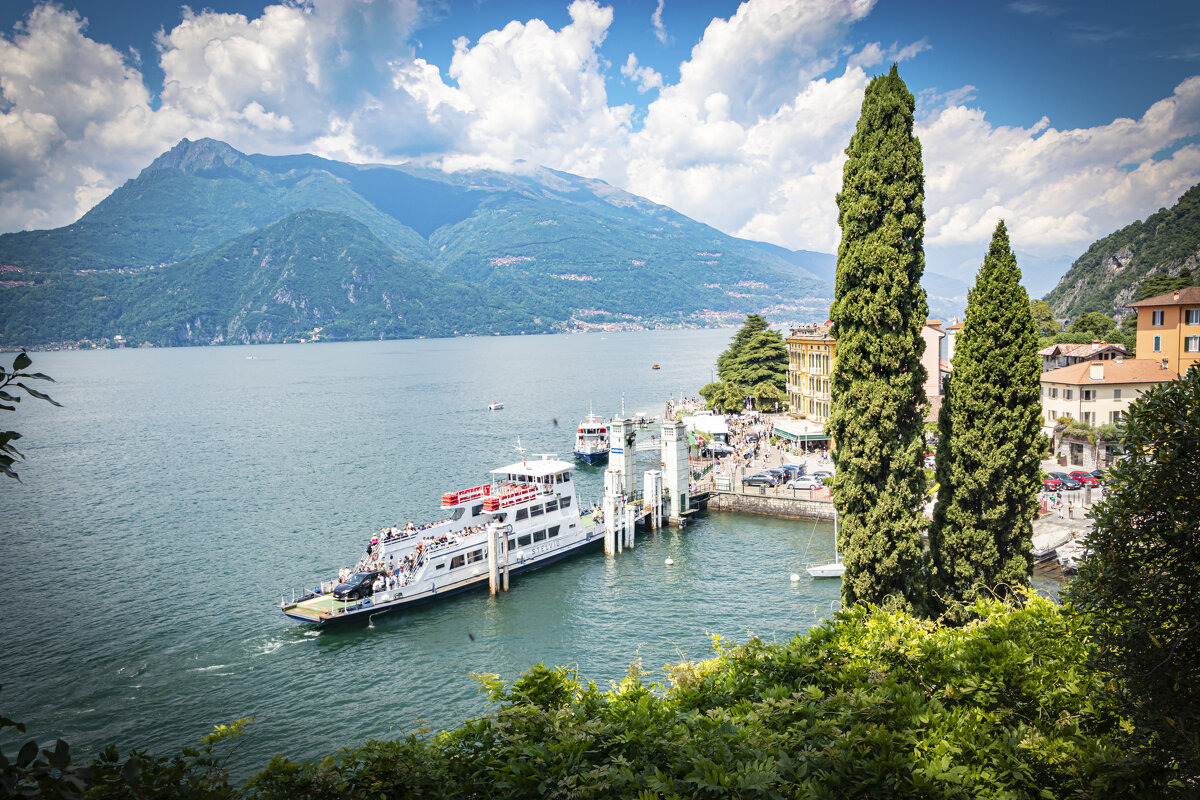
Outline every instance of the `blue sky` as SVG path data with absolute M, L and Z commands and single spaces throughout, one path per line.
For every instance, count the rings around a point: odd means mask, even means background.
M 865 83 L 894 62 L 916 97 L 927 175 L 929 269 L 970 282 L 998 217 L 1005 217 L 1032 291 L 1044 291 L 1091 241 L 1169 204 L 1200 176 L 1200 3 L 1120 3 L 1037 0 L 991 3 L 878 0 L 629 0 L 557 2 L 333 0 L 278 4 L 224 1 L 190 8 L 147 0 L 66 0 L 56 5 L 11 1 L 0 7 L 0 230 L 59 226 L 73 220 L 181 137 L 214 136 L 248 152 L 309 152 L 352 161 L 422 161 L 448 168 L 508 168 L 522 160 L 595 177 L 670 206 L 729 233 L 800 249 L 834 251 L 838 237 L 834 196 Z

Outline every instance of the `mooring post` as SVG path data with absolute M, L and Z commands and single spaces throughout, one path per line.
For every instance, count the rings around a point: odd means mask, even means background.
M 491 521 L 488 525 L 489 536 L 488 542 L 489 593 L 493 596 L 497 595 L 499 589 L 498 570 L 498 543 L 499 523 Z
M 649 508 L 648 521 L 652 530 L 656 530 L 661 526 L 662 510 L 662 472 L 658 470 L 648 470 L 643 477 L 643 497 Z
M 604 545 L 606 555 L 615 555 L 619 550 L 619 544 L 617 534 L 623 515 L 623 499 L 621 491 L 621 472 L 619 468 L 611 467 L 605 471 L 603 504 L 604 524 Z
M 509 591 L 509 576 L 510 572 L 509 561 L 509 544 L 510 546 L 509 534 L 511 530 L 511 526 L 505 525 L 502 531 L 503 539 L 503 547 L 502 551 L 504 555 L 502 578 L 502 589 L 505 593 Z

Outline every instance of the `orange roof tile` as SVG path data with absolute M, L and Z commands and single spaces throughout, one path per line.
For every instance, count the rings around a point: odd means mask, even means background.
M 1173 370 L 1163 369 L 1159 360 L 1143 359 L 1123 359 L 1125 360 L 1087 361 L 1043 372 L 1040 377 L 1041 383 L 1071 384 L 1076 385 L 1103 384 L 1126 384 L 1130 383 L 1153 384 L 1175 380 L 1179 377 Z M 1092 366 L 1098 364 L 1103 366 L 1103 380 L 1094 380 L 1090 377 Z
M 1200 305 L 1200 286 L 1190 286 L 1179 290 L 1127 304 L 1128 308 L 1169 305 Z

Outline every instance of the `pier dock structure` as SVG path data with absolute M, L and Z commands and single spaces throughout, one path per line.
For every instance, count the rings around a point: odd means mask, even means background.
M 609 426 L 610 451 L 608 459 L 609 469 L 617 469 L 620 474 L 620 492 L 630 495 L 637 491 L 636 478 L 636 425 L 632 420 L 621 417 L 613 420 Z
M 668 523 L 675 526 L 684 526 L 691 511 L 689 491 L 690 471 L 688 454 L 689 450 L 686 427 L 682 421 L 664 420 L 662 427 L 662 443 L 663 485 L 664 493 L 669 493 L 669 510 L 667 514 Z
M 662 491 L 663 479 L 661 470 L 649 470 L 643 474 L 643 500 L 647 509 L 647 520 L 652 530 L 657 530 L 662 525 Z
M 605 484 L 603 503 L 604 525 L 604 547 L 606 555 L 615 555 L 620 553 L 626 548 L 633 550 L 636 524 L 639 518 L 648 515 L 645 503 L 627 502 L 626 495 L 622 489 L 622 473 L 619 468 L 611 467 L 606 470 L 604 478 Z

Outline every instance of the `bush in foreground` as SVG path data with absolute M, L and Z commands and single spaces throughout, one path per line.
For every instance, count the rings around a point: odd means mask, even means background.
M 537 666 L 512 683 L 484 679 L 497 711 L 432 739 L 371 742 L 320 762 L 297 763 L 278 757 L 247 784 L 247 794 L 256 798 L 367 797 L 910 797 L 983 798 L 1148 796 L 1168 777 L 1125 760 L 1123 722 L 1084 665 L 1088 654 L 1083 619 L 1044 599 L 1022 595 L 1023 607 L 988 600 L 973 607 L 975 620 L 962 628 L 943 627 L 902 614 L 856 609 L 788 642 L 731 646 L 719 641 L 715 659 L 671 668 L 669 688 L 644 684 L 635 670 L 610 693 L 566 670 Z
M 482 679 L 496 707 L 492 713 L 434 737 L 369 742 L 320 761 L 295 762 L 278 756 L 243 787 L 231 787 L 220 746 L 240 735 L 244 720 L 213 732 L 200 748 L 169 759 L 138 753 L 123 761 L 112 747 L 87 766 L 72 766 L 65 744 L 40 751 L 31 743 L 15 760 L 0 759 L 1 794 L 71 798 L 338 798 L 727 798 L 966 798 L 1151 797 L 1164 793 L 1172 776 L 1130 756 L 1128 732 L 1132 730 L 1098 677 L 1084 669 L 1090 653 L 1086 618 L 1025 592 L 1009 602 L 981 601 L 971 609 L 972 622 L 948 628 L 901 613 L 857 608 L 780 644 L 755 640 L 736 646 L 717 640 L 714 659 L 669 668 L 669 685 L 645 684 L 636 669 L 613 691 L 602 691 L 567 669 L 536 666 L 510 684 L 491 676 Z

